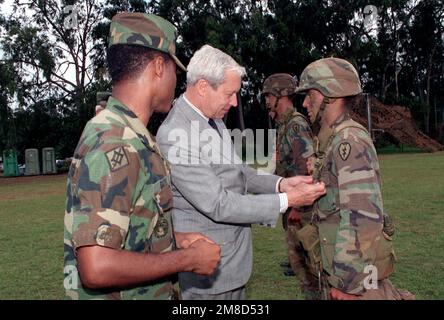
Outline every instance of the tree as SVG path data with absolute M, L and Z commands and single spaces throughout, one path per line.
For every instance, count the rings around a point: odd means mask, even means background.
M 0 62 L 0 130 L 0 156 L 3 149 L 8 149 L 12 147 L 15 141 L 15 128 L 12 122 L 10 121 L 11 117 L 12 111 L 9 105 L 12 100 L 16 87 L 14 80 L 15 78 L 14 70 L 11 65 L 6 62 Z
M 76 3 L 72 1 L 60 1 L 51 0 L 43 1 L 37 0 L 21 1 L 15 0 L 13 12 L 4 22 L 6 33 L 1 42 L 5 57 L 13 66 L 18 76 L 17 85 L 18 100 L 20 105 L 35 104 L 49 97 L 53 97 L 61 101 L 67 101 L 77 112 L 80 130 L 91 114 L 88 110 L 85 98 L 94 79 L 94 66 L 91 60 L 94 50 L 92 32 L 101 16 L 101 9 L 94 0 L 87 0 Z
M 425 132 L 430 134 L 432 103 L 434 104 L 435 112 L 434 119 L 435 117 L 434 129 L 437 130 L 436 107 L 437 101 L 440 94 L 442 99 L 442 88 L 444 84 L 444 45 L 443 41 L 444 27 L 444 5 L 442 1 L 424 1 L 418 4 L 417 12 L 408 27 L 409 42 L 406 44 L 408 72 L 405 76 L 410 83 L 405 85 L 418 98 L 423 110 Z
M 178 58 L 186 64 L 197 49 L 207 43 L 232 55 L 248 71 L 241 90 L 247 128 L 267 128 L 267 113 L 256 98 L 266 77 L 275 72 L 284 72 L 299 76 L 307 64 L 322 57 L 334 56 L 350 60 L 360 73 L 364 90 L 377 96 L 386 103 L 401 103 L 409 107 L 428 133 L 430 123 L 437 127 L 437 109 L 443 102 L 444 71 L 443 44 L 443 0 L 373 0 L 371 8 L 376 8 L 376 24 L 367 25 L 369 1 L 359 0 L 346 2 L 338 0 L 258 0 L 233 1 L 229 0 L 123 0 L 85 0 L 70 8 L 74 1 L 38 0 L 21 1 L 15 0 L 14 13 L 9 17 L 0 18 L 0 25 L 5 29 L 0 35 L 0 43 L 5 60 L 1 61 L 2 77 L 0 84 L 0 116 L 14 115 L 9 108 L 13 100 L 37 117 L 37 108 L 43 108 L 62 125 L 72 141 L 64 139 L 57 142 L 58 150 L 73 150 L 85 123 L 92 115 L 96 91 L 111 89 L 105 63 L 109 23 L 116 12 L 127 11 L 155 13 L 172 22 L 178 30 Z M 185 85 L 185 74 L 178 74 L 176 96 L 183 92 Z M 156 115 L 149 126 L 154 133 L 162 119 Z M 13 121 L 20 121 L 25 117 L 17 114 Z M 49 121 L 49 117 L 39 116 L 41 120 Z M 0 133 L 6 131 L 2 123 Z M 296 104 L 301 105 L 301 99 L 296 99 Z

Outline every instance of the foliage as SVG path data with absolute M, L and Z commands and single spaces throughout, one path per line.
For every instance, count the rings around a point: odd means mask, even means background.
M 369 1 L 309 0 L 247 0 L 243 1 L 165 0 L 152 1 L 134 0 L 118 1 L 114 0 L 82 1 L 77 4 L 77 28 L 66 28 L 65 23 L 71 12 L 62 10 L 75 1 L 15 1 L 13 14 L 0 16 L 0 41 L 4 59 L 1 63 L 2 73 L 0 84 L 0 117 L 7 120 L 0 125 L 0 150 L 7 144 L 23 148 L 17 141 L 26 141 L 25 130 L 14 131 L 11 126 L 18 128 L 26 125 L 19 119 L 25 119 L 18 109 L 31 109 L 31 114 L 39 106 L 52 104 L 50 116 L 43 119 L 59 122 L 67 133 L 56 140 L 63 157 L 71 156 L 83 127 L 92 114 L 95 91 L 110 89 L 105 62 L 106 44 L 110 20 L 119 11 L 132 11 L 156 13 L 171 21 L 179 31 L 178 57 L 186 64 L 194 52 L 204 44 L 208 43 L 225 51 L 247 68 L 247 74 L 241 90 L 246 126 L 250 128 L 267 128 L 268 120 L 263 104 L 255 100 L 264 80 L 270 73 L 283 72 L 299 75 L 307 64 L 320 57 L 335 56 L 348 59 L 354 63 L 361 75 L 364 89 L 387 103 L 402 104 L 410 108 L 420 127 L 428 134 L 436 138 L 444 110 L 444 45 L 443 41 L 444 9 L 443 0 L 375 0 L 371 2 L 376 8 L 376 20 L 370 24 L 366 9 Z M 180 74 L 175 96 L 184 91 L 185 76 Z M 149 127 L 154 133 L 162 120 L 162 116 L 157 116 Z M 28 134 L 42 128 L 51 127 L 51 123 L 29 128 Z
M 14 104 L 15 113 L 10 112 L 6 126 L 14 125 L 17 130 L 9 137 L 5 135 L 1 137 L 4 144 L 12 144 L 22 152 L 20 140 L 30 139 L 25 135 L 30 133 L 32 137 L 43 134 L 38 131 L 42 128 L 51 128 L 54 123 L 62 123 L 66 120 L 61 109 L 68 109 L 73 116 L 69 121 L 75 123 L 75 135 L 67 134 L 72 141 L 63 141 L 62 144 L 69 144 L 66 152 L 71 154 L 84 125 L 91 115 L 88 109 L 92 109 L 88 98 L 91 89 L 103 81 L 103 75 L 94 74 L 94 65 L 90 59 L 94 51 L 92 31 L 100 16 L 100 8 L 94 0 L 89 0 L 78 3 L 73 8 L 74 1 L 41 1 L 37 0 L 25 1 L 14 0 L 13 4 L 12 13 L 0 21 L 3 30 L 0 42 L 4 62 L 14 75 L 14 90 L 7 92 L 7 104 L 9 108 Z M 33 112 L 50 115 L 46 117 L 37 117 L 41 122 L 34 126 L 20 121 L 29 117 Z M 1 110 L 6 109 L 1 101 Z M 57 131 L 62 131 L 64 127 L 58 127 Z M 35 110 L 41 106 L 43 110 Z M 50 107 L 52 112 L 47 112 Z

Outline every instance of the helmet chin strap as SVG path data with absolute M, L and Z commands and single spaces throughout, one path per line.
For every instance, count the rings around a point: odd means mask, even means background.
M 332 98 L 324 97 L 322 102 L 320 106 L 320 108 L 315 117 L 315 119 L 312 125 L 312 130 L 314 135 L 317 136 L 319 133 L 322 126 L 322 124 L 321 122 L 324 115 L 325 110 L 327 105 L 332 103 L 337 99 Z
M 276 114 L 277 105 L 278 105 L 280 98 L 281 97 L 276 97 L 276 100 L 273 106 L 273 107 L 270 108 L 270 111 L 275 113 Z M 275 116 L 276 118 L 276 115 Z

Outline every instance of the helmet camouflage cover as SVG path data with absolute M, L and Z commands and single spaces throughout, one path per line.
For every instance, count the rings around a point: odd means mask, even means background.
M 297 86 L 297 81 L 294 77 L 289 74 L 285 73 L 277 73 L 269 76 L 264 82 L 263 87 L 262 94 L 270 93 L 277 97 L 289 96 L 295 94 Z
M 301 76 L 299 88 L 296 90 L 298 93 L 307 91 L 311 89 L 315 89 L 321 92 L 325 97 L 334 98 L 353 96 L 362 93 L 361 84 L 358 73 L 351 63 L 345 60 L 337 58 L 324 58 L 310 63 L 304 70 Z
M 111 95 L 111 92 L 107 92 L 105 91 L 103 92 L 97 92 L 96 94 L 96 98 L 97 104 L 100 104 L 101 102 L 105 102 L 105 106 L 107 101 Z

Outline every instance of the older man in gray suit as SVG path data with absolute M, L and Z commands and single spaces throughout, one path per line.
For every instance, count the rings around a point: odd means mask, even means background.
M 179 273 L 179 279 L 183 299 L 223 299 L 232 300 L 245 298 L 245 286 L 251 274 L 252 268 L 252 256 L 251 223 L 276 224 L 279 215 L 290 206 L 298 207 L 312 204 L 315 199 L 326 192 L 323 183 L 313 185 L 311 177 L 294 177 L 284 179 L 278 176 L 261 174 L 241 162 L 235 153 L 232 143 L 222 119 L 232 106 L 237 106 L 236 94 L 240 90 L 242 77 L 245 73 L 245 69 L 236 63 L 230 56 L 206 44 L 193 55 L 188 66 L 186 91 L 175 103 L 174 107 L 158 131 L 157 140 L 162 152 L 171 163 L 174 204 L 173 220 L 176 231 L 187 232 L 201 232 L 221 246 L 221 261 L 216 272 L 211 276 L 202 276 L 190 273 Z

